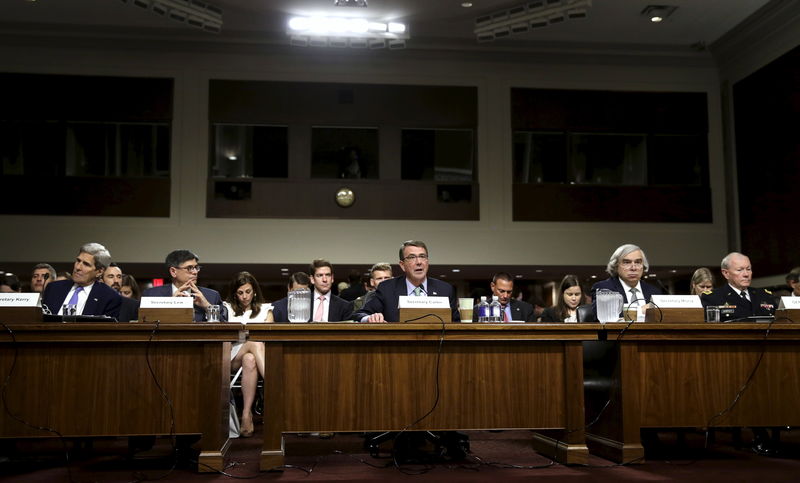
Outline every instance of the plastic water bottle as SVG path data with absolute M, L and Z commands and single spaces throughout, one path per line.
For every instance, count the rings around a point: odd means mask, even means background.
M 489 322 L 498 323 L 502 321 L 501 308 L 499 301 L 498 296 L 493 296 L 491 304 L 489 306 L 490 318 Z
M 487 303 L 486 296 L 480 296 L 480 302 L 478 308 L 477 321 L 480 323 L 484 323 L 488 322 L 488 315 L 489 307 Z

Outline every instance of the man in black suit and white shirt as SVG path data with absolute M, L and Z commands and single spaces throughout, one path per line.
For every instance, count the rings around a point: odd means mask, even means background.
M 357 312 L 353 315 L 353 319 L 362 322 L 400 322 L 398 303 L 400 296 L 409 296 L 420 295 L 448 297 L 452 313 L 452 322 L 459 322 L 460 318 L 457 299 L 453 287 L 449 284 L 439 280 L 427 277 L 429 266 L 428 252 L 425 243 L 415 240 L 410 240 L 403 243 L 399 251 L 399 266 L 405 275 L 383 281 L 378 287 L 373 297 Z
M 596 315 L 596 292 L 601 289 L 606 289 L 622 294 L 625 300 L 624 307 L 645 305 L 650 302 L 652 295 L 662 295 L 662 290 L 642 280 L 643 276 L 649 269 L 649 265 L 646 255 L 640 247 L 632 244 L 626 244 L 617 248 L 610 258 L 606 271 L 611 275 L 608 279 L 595 283 L 591 289 L 593 310 Z
M 504 272 L 500 272 L 495 274 L 490 285 L 493 295 L 498 297 L 503 315 L 502 320 L 504 322 L 516 321 L 531 322 L 535 322 L 536 318 L 533 306 L 526 302 L 517 300 L 512 297 L 514 285 L 512 276 Z M 473 307 L 473 321 L 477 323 L 478 315 L 478 304 Z
M 352 312 L 352 302 L 349 302 L 331 293 L 331 288 L 334 282 L 334 277 L 331 263 L 324 259 L 317 259 L 311 262 L 309 273 L 311 282 L 314 287 L 312 294 L 312 300 L 311 321 L 334 322 L 351 320 Z
M 115 318 L 119 316 L 121 297 L 118 293 L 103 283 L 97 283 L 100 276 L 111 261 L 111 255 L 103 245 L 96 243 L 87 243 L 81 247 L 74 263 L 71 280 L 54 281 L 47 284 L 42 295 L 42 307 L 48 309 L 54 314 L 63 315 L 63 305 L 74 305 L 76 308 L 75 315 L 103 315 Z

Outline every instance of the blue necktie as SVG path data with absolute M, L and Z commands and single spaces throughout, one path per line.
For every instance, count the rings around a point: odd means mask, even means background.
M 68 305 L 77 305 L 78 301 L 79 294 L 83 291 L 83 287 L 79 286 L 74 290 L 73 294 L 68 303 Z

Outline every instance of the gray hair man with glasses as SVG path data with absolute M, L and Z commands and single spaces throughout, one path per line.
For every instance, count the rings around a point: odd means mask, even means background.
M 608 279 L 595 283 L 591 289 L 593 304 L 596 314 L 596 294 L 598 290 L 604 289 L 613 291 L 622 294 L 625 300 L 625 307 L 632 305 L 643 305 L 650 302 L 652 295 L 660 295 L 664 292 L 657 287 L 641 280 L 650 267 L 643 249 L 632 244 L 626 244 L 617 248 L 611 256 L 607 265 L 606 271 L 610 275 Z
M 188 250 L 175 250 L 168 254 L 165 261 L 166 267 L 172 280 L 172 284 L 149 288 L 143 292 L 142 297 L 167 296 L 191 296 L 194 300 L 194 322 L 206 321 L 206 309 L 212 305 L 220 306 L 220 321 L 227 321 L 227 312 L 222 303 L 220 294 L 212 289 L 196 286 L 197 279 L 202 267 L 199 263 L 199 256 Z
M 453 287 L 447 283 L 427 276 L 429 268 L 429 259 L 427 247 L 422 241 L 410 240 L 404 242 L 399 250 L 399 265 L 404 275 L 384 281 L 378 287 L 373 297 L 359 310 L 353 314 L 354 320 L 364 322 L 400 322 L 398 303 L 400 296 L 433 296 L 448 297 L 452 313 L 453 322 L 460 321 L 457 298 Z

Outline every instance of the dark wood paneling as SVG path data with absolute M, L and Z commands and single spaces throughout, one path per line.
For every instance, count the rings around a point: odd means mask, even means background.
M 227 199 L 214 193 L 217 182 L 227 182 L 222 180 L 209 180 L 208 193 L 207 216 L 211 218 L 295 218 L 380 219 L 479 220 L 479 188 L 477 184 L 464 184 L 472 190 L 472 201 L 444 202 L 437 201 L 437 186 L 454 184 L 429 181 L 380 181 L 354 180 L 288 180 L 254 179 L 246 182 L 250 184 L 250 198 L 241 200 Z M 340 208 L 335 201 L 335 195 L 340 187 L 348 187 L 355 192 L 356 202 L 348 208 Z
M 783 274 L 798 265 L 797 241 L 800 236 L 800 225 L 787 217 L 787 213 L 796 212 L 797 202 L 797 188 L 800 184 L 800 75 L 800 46 L 796 48 L 734 85 L 735 140 L 738 177 L 738 192 L 740 224 L 741 250 L 749 256 L 758 275 Z
M 706 133 L 708 129 L 707 102 L 705 93 L 649 92 L 621 92 L 511 88 L 512 126 L 513 130 L 548 130 L 582 132 L 653 133 L 689 134 Z
M 695 187 L 601 186 L 550 184 L 513 184 L 513 221 L 587 221 L 610 222 L 677 222 L 708 223 L 712 222 L 711 193 L 709 188 Z
M 59 120 L 82 121 L 167 121 L 172 119 L 173 78 L 146 78 L 0 73 L 0 103 L 3 111 L 2 118 L 10 120 Z
M 5 176 L 0 179 L 0 189 L 8 200 L 18 200 L 18 202 L 0 204 L 0 214 L 60 215 L 73 216 L 126 216 L 149 217 L 168 217 L 170 213 L 170 178 L 116 178 Z
M 210 80 L 209 117 L 212 122 L 254 124 L 272 123 L 284 125 L 291 124 L 376 126 L 386 124 L 415 127 L 444 128 L 475 128 L 477 124 L 477 88 L 461 86 L 419 86 L 291 82 Z

